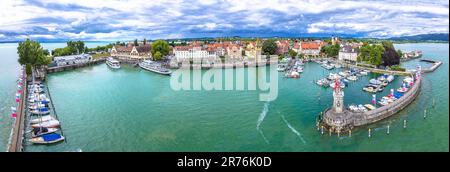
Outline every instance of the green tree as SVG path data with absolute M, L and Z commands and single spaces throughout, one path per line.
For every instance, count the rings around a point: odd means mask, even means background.
M 38 59 L 41 59 L 45 57 L 43 48 L 41 46 L 38 42 L 27 39 L 26 41 L 22 42 L 20 42 L 18 48 L 17 48 L 19 56 L 18 62 L 22 65 L 29 64 L 34 66 L 35 65 L 38 63 Z
M 147 41 L 144 37 L 143 44 L 144 45 L 148 44 L 147 43 Z
M 403 56 L 403 52 L 399 49 L 396 51 L 399 56 L 402 57 Z
M 156 60 L 161 60 L 162 58 L 162 54 L 158 51 L 153 55 L 153 59 Z
M 134 41 L 134 46 L 138 46 L 138 40 L 136 38 Z
M 289 53 L 290 57 L 295 58 L 296 58 L 298 53 L 294 51 L 291 49 L 290 48 Z
M 32 73 L 32 68 L 30 64 L 26 64 L 25 66 L 26 68 L 25 67 L 26 73 L 27 75 L 31 75 Z
M 270 39 L 266 41 L 265 41 L 262 46 L 262 51 L 264 55 L 272 55 L 276 53 L 277 47 L 277 46 L 274 39 Z
M 334 44 L 336 45 L 331 45 L 325 46 L 321 48 L 321 52 L 327 54 L 328 57 L 333 57 L 337 56 L 339 52 L 340 46 L 339 44 Z
M 44 49 L 43 52 L 43 53 L 45 56 L 49 56 L 50 54 L 49 50 L 48 49 Z
M 39 42 L 33 41 L 26 39 L 26 41 L 22 42 L 20 42 L 16 52 L 20 55 L 19 56 L 18 62 L 22 65 L 28 65 L 32 67 L 34 67 L 42 65 L 46 65 L 50 63 L 51 63 L 51 58 L 44 54 L 49 52 L 47 51 L 46 53 L 40 44 Z
M 304 54 L 302 53 L 301 52 L 298 56 L 299 59 L 304 59 Z
M 151 51 L 154 56 L 157 53 L 155 52 L 160 52 L 162 56 L 165 56 L 169 54 L 170 49 L 169 45 L 166 41 L 162 40 L 158 40 L 154 42 L 151 45 Z

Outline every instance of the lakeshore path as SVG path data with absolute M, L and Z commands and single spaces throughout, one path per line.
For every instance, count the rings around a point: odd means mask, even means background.
M 20 98 L 21 98 L 18 108 L 17 106 L 18 112 L 16 118 L 14 122 L 11 138 L 11 141 L 7 151 L 10 152 L 22 152 L 23 150 L 22 141 L 23 143 L 25 124 L 24 125 L 25 113 L 25 102 L 27 98 L 26 96 L 28 91 L 28 83 L 27 79 L 24 79 L 24 87 Z M 24 78 L 28 78 L 25 72 L 24 73 Z

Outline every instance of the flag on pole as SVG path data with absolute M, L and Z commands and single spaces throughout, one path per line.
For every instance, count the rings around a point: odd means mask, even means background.
M 373 99 L 372 97 L 372 102 L 375 106 L 376 104 L 376 94 L 374 94 L 372 95 Z
M 13 113 L 15 113 L 17 109 L 15 108 L 17 107 L 11 107 L 12 114 Z

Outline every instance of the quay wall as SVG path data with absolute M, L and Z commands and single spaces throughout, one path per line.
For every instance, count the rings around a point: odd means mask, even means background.
M 427 73 L 435 71 L 441 64 L 442 66 L 442 62 L 440 61 L 436 62 L 433 63 L 435 64 L 431 67 L 427 69 L 422 69 L 423 74 L 424 73 Z

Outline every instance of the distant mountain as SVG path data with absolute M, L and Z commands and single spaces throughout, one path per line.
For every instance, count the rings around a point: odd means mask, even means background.
M 424 34 L 409 36 L 395 37 L 389 38 L 390 40 L 397 41 L 437 41 L 448 42 L 449 40 L 449 34 L 447 33 L 439 33 L 435 34 Z

